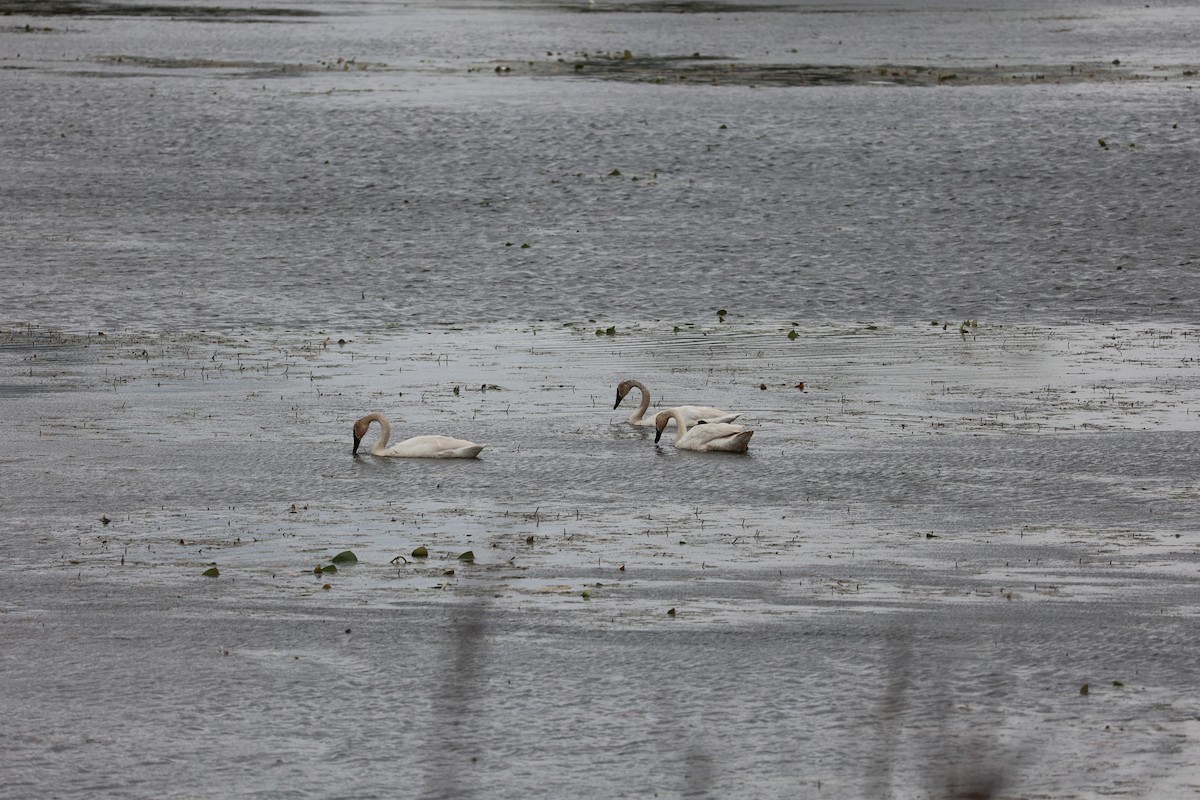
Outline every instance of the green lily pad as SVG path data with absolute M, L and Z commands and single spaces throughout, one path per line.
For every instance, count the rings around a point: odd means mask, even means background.
M 419 546 L 413 550 L 411 554 L 414 558 L 428 558 L 428 549 L 424 546 Z
M 217 567 L 211 567 L 202 573 L 202 576 L 209 577 L 218 577 L 220 573 Z
M 331 559 L 334 564 L 353 563 L 357 563 L 358 560 L 355 554 L 351 551 L 347 550 L 337 554 Z
M 338 572 L 338 568 L 335 565 L 332 564 L 321 567 L 321 573 L 334 573 Z
M 473 551 L 466 551 L 459 555 L 457 560 L 463 561 L 469 563 L 473 563 L 475 559 Z

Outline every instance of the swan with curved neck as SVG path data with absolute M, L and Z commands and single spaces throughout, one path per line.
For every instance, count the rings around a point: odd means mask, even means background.
M 655 425 L 655 420 L 644 416 L 650 405 L 650 392 L 644 384 L 636 380 L 625 380 L 618 385 L 614 410 L 619 406 L 627 394 L 635 387 L 641 391 L 641 400 L 638 407 L 628 420 L 630 424 L 641 427 L 649 427 Z M 733 414 L 711 407 L 684 405 L 667 410 L 679 410 L 689 424 L 694 424 L 702 420 L 708 423 L 728 423 L 738 418 L 740 414 Z M 674 424 L 674 418 L 670 418 L 668 425 Z
M 379 422 L 381 429 L 381 436 L 369 447 L 369 452 L 375 456 L 422 458 L 475 458 L 484 446 L 465 440 L 439 435 L 428 435 L 413 437 L 389 446 L 392 430 L 391 424 L 383 413 L 374 412 L 362 417 L 355 422 L 353 428 L 353 446 L 352 453 L 356 455 L 362 439 L 366 434 L 372 422 Z
M 654 419 L 656 430 L 655 443 L 659 441 L 669 421 L 673 418 L 677 425 L 677 430 L 674 444 L 677 449 L 681 449 L 708 452 L 734 452 L 741 453 L 746 451 L 754 430 L 726 423 L 708 423 L 702 420 L 689 428 L 686 418 L 676 409 L 668 409 L 658 413 Z

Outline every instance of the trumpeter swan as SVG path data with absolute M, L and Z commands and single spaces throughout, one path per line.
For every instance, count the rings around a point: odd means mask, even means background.
M 391 425 L 385 414 L 374 412 L 362 417 L 355 422 L 353 428 L 353 446 L 352 453 L 357 454 L 360 443 L 367 432 L 372 422 L 379 422 L 381 429 L 381 434 L 378 440 L 370 446 L 369 452 L 375 456 L 421 458 L 475 458 L 484 446 L 468 441 L 440 435 L 424 435 L 410 438 L 388 447 L 392 431 Z
M 701 421 L 689 428 L 687 421 L 677 409 L 667 409 L 657 414 L 654 419 L 656 428 L 655 443 L 659 441 L 670 419 L 674 418 L 678 427 L 674 444 L 677 449 L 681 449 L 708 452 L 722 451 L 727 452 L 745 452 L 755 430 L 725 423 L 708 423 Z
M 637 409 L 629 418 L 629 424 L 641 427 L 649 427 L 655 425 L 655 419 L 643 417 L 650 406 L 650 392 L 644 384 L 636 380 L 625 380 L 618 385 L 614 411 L 633 387 L 641 391 L 641 400 Z M 739 418 L 739 414 L 733 414 L 711 407 L 685 405 L 666 410 L 679 410 L 689 425 L 703 420 L 709 423 L 727 423 Z M 668 425 L 674 424 L 674 418 L 670 418 Z

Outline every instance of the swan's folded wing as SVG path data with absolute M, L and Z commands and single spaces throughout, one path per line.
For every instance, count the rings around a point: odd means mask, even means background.
M 743 426 L 724 423 L 706 423 L 699 424 L 689 429 L 679 444 L 685 449 L 705 449 L 721 440 L 731 438 L 744 431 Z
M 728 423 L 738 418 L 740 414 L 726 412 L 716 408 L 686 405 L 664 410 L 679 410 L 689 426 L 701 421 L 709 423 Z
M 398 457 L 423 458 L 473 458 L 482 450 L 482 446 L 469 441 L 441 435 L 428 435 L 409 438 L 390 447 L 384 455 Z

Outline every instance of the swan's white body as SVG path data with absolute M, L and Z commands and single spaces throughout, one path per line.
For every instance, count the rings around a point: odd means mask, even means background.
M 617 388 L 617 397 L 614 410 L 619 406 L 624 398 L 632 388 L 638 388 L 641 393 L 641 400 L 638 407 L 628 420 L 630 424 L 641 427 L 650 427 L 656 425 L 654 417 L 647 418 L 644 416 L 650 405 L 650 394 L 646 386 L 639 381 L 633 380 L 625 380 Z M 738 418 L 739 414 L 732 414 L 716 408 L 690 405 L 685 405 L 665 409 L 669 411 L 679 411 L 688 425 L 693 425 L 702 420 L 709 423 L 728 423 Z M 675 419 L 671 417 L 667 425 L 675 425 Z
M 389 420 L 382 413 L 374 412 L 363 417 L 356 421 L 353 428 L 354 442 L 353 451 L 356 455 L 361 440 L 368 430 L 372 422 L 379 422 L 381 429 L 381 434 L 378 440 L 370 446 L 369 451 L 373 455 L 385 457 L 429 458 L 475 458 L 484 446 L 465 440 L 439 435 L 428 435 L 413 437 L 389 446 L 392 430 Z
M 701 421 L 690 428 L 686 419 L 675 409 L 667 409 L 657 414 L 654 419 L 656 428 L 655 442 L 658 442 L 670 419 L 674 418 L 678 428 L 674 443 L 677 449 L 707 452 L 745 452 L 755 430 L 726 423 L 708 423 Z

